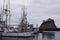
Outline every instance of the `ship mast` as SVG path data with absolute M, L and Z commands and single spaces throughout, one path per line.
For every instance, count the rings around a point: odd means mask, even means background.
M 7 11 L 8 13 L 7 6 L 6 4 L 6 9 L 4 9 L 6 15 L 6 19 L 5 24 L 6 22 L 6 26 L 7 28 L 7 23 L 8 19 L 7 21 L 8 15 Z
M 9 27 L 11 24 L 11 19 L 10 8 L 10 0 L 9 1 Z
M 2 9 L 1 7 L 0 13 L 1 11 L 0 16 L 0 21 L 3 21 L 2 18 L 3 20 L 2 15 L 2 11 L 1 13 Z
M 7 25 L 9 23 L 9 26 L 10 26 L 10 0 L 3 0 L 3 11 L 5 16 L 7 17 L 5 18 L 5 23 L 7 28 L 8 28 Z M 9 19 L 9 20 L 8 19 Z M 9 21 L 9 22 L 8 21 Z
M 22 31 L 25 32 L 26 32 L 28 24 L 27 26 L 27 15 L 25 5 L 22 9 L 23 14 L 22 15 L 22 19 L 20 24 L 22 28 Z

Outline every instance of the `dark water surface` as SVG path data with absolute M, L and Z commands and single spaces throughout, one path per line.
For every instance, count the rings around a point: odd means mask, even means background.
M 40 33 L 34 36 L 36 37 L 32 38 L 33 37 L 30 38 L 21 38 L 15 37 L 17 38 L 11 37 L 0 37 L 0 40 L 60 40 L 60 31 L 54 31 L 50 32 L 46 32 Z

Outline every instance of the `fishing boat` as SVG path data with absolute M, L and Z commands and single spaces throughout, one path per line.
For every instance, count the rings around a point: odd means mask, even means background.
M 7 32 L 9 33 L 5 33 L 3 32 L 1 36 L 4 37 L 34 37 L 34 36 L 33 32 L 29 32 L 21 33 L 16 33 L 12 32 L 14 33 Z
M 12 32 L 9 31 L 9 27 L 6 25 L 6 28 L 3 28 L 4 29 L 4 32 L 2 32 L 0 36 L 2 36 L 2 37 L 24 37 L 25 38 L 25 37 L 34 37 L 35 35 L 34 35 L 33 25 L 31 25 L 29 26 L 29 24 L 27 23 L 27 15 L 25 14 L 25 8 L 22 8 L 23 11 L 23 15 L 20 24 L 18 26 L 19 27 L 18 31 L 16 31 L 14 32 L 12 31 Z M 7 18 L 6 18 L 6 22 L 7 22 Z M 7 11 L 6 11 L 6 14 L 7 14 Z M 6 9 L 7 10 L 7 9 Z
M 4 31 L 3 32 L 2 31 L 0 36 L 2 36 L 2 37 L 34 37 L 35 35 L 34 35 L 34 32 L 37 32 L 33 30 L 33 25 L 31 25 L 27 22 L 27 13 L 25 9 L 25 6 L 22 8 L 22 13 L 23 14 L 21 20 L 18 26 L 19 27 L 18 31 L 15 31 L 15 29 L 13 28 L 12 32 L 11 33 L 9 29 L 10 26 L 8 26 L 7 21 L 8 21 L 8 16 L 9 16 L 9 22 L 10 22 L 10 2 L 8 2 L 9 3 L 9 5 L 7 4 L 5 5 L 5 7 L 3 8 L 3 12 L 2 12 L 4 15 L 1 15 L 4 16 L 5 14 L 6 18 L 5 18 L 6 20 L 4 21 L 4 23 L 2 23 L 2 25 L 4 24 L 4 26 L 2 27 Z M 5 4 L 5 1 L 3 2 Z M 6 8 L 5 8 L 6 7 Z M 2 17 L 1 18 L 2 18 Z M 10 24 L 9 25 L 10 25 Z

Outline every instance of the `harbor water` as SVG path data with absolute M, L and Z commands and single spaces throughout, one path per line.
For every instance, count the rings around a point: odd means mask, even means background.
M 60 31 L 53 31 L 55 32 L 51 31 L 53 32 L 46 32 L 40 33 L 35 35 L 35 37 L 26 38 L 14 37 L 0 37 L 0 40 L 60 40 Z

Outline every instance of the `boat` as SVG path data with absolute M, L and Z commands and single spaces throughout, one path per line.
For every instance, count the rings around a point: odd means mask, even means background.
M 5 37 L 25 37 L 23 38 L 28 37 L 34 37 L 35 35 L 34 34 L 33 25 L 30 25 L 30 28 L 27 22 L 27 16 L 26 18 L 27 15 L 25 13 L 25 8 L 22 8 L 23 12 L 23 14 L 21 22 L 18 26 L 19 27 L 18 31 L 14 31 L 13 33 L 13 31 L 11 32 L 9 31 L 9 27 L 6 25 L 5 29 L 3 26 L 4 32 L 2 32 L 0 36 Z M 8 9 L 5 9 L 7 15 L 7 11 L 6 10 Z M 7 18 L 6 17 L 6 22 L 7 22 Z M 14 29 L 14 28 L 13 27 L 13 29 Z M 7 24 L 7 23 L 6 23 L 6 24 Z
M 36 35 L 34 34 L 35 31 L 33 30 L 33 24 L 32 25 L 27 22 L 27 12 L 25 11 L 25 6 L 22 8 L 22 13 L 23 14 L 21 18 L 21 20 L 18 26 L 19 27 L 19 29 L 17 29 L 18 31 L 15 30 L 15 28 L 12 28 L 13 30 L 10 30 L 10 28 L 9 27 L 12 27 L 10 26 L 10 23 L 9 23 L 9 25 L 8 25 L 7 21 L 9 17 L 9 22 L 10 22 L 11 17 L 10 17 L 10 2 L 9 2 L 9 5 L 8 4 L 4 5 L 4 7 L 3 9 L 2 12 L 5 15 L 6 18 L 5 18 L 4 22 L 3 22 L 2 23 L 0 22 L 0 24 L 2 24 L 3 26 L 2 27 L 3 29 L 2 30 L 4 30 L 3 32 L 0 32 L 0 36 L 2 36 L 2 37 L 34 37 Z M 3 17 L 0 18 L 1 19 L 3 20 Z M 6 2 L 4 1 L 3 4 Z M 2 14 L 1 14 L 3 16 Z M 6 7 L 6 8 L 5 7 Z M 4 24 L 4 25 L 3 24 Z
M 13 33 L 7 32 L 8 33 L 3 32 L 1 36 L 4 37 L 25 37 L 23 38 L 28 37 L 34 37 L 34 36 L 33 32 L 29 32 L 21 33 L 17 33 L 11 32 Z

